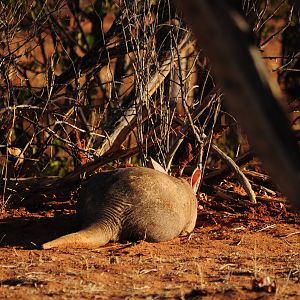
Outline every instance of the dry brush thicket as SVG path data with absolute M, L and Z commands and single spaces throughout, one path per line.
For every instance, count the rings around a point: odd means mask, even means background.
M 73 1 L 11 1 L 0 1 L 0 133 L 2 206 L 9 201 L 10 195 L 21 192 L 19 188 L 28 177 L 61 176 L 92 161 L 98 161 L 87 172 L 91 172 L 97 167 L 110 163 L 129 163 L 146 165 L 149 157 L 153 157 L 169 171 L 172 165 L 177 165 L 176 172 L 181 173 L 184 167 L 192 161 L 204 171 L 207 167 L 219 169 L 224 161 L 233 169 L 251 200 L 255 203 L 255 196 L 247 179 L 231 158 L 237 158 L 237 163 L 244 164 L 253 158 L 245 138 L 234 118 L 223 106 L 223 94 L 212 75 L 209 62 L 201 48 L 201 41 L 196 41 L 190 29 L 176 10 L 172 0 L 151 1 L 101 1 L 97 0 Z M 276 79 L 284 90 L 291 113 L 298 109 L 296 101 L 299 97 L 299 19 L 291 1 L 262 1 L 243 0 L 237 6 L 246 18 L 253 30 L 257 45 Z M 292 123 L 296 126 L 299 119 L 294 113 Z M 37 181 L 41 185 L 50 181 Z M 214 177 L 210 174 L 208 180 Z

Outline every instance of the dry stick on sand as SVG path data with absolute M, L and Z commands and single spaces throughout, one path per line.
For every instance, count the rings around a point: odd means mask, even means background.
M 233 200 L 242 199 L 247 200 L 247 196 L 234 192 L 230 191 L 214 186 L 209 186 L 206 188 L 214 193 L 214 196 L 218 196 L 221 198 L 223 198 L 229 200 Z M 256 198 L 258 200 L 261 202 L 271 202 L 286 203 L 286 200 L 283 198 L 278 198 L 265 196 L 261 196 L 257 195 Z
M 254 191 L 252 188 L 251 184 L 247 178 L 240 169 L 238 165 L 236 164 L 232 158 L 231 158 L 213 143 L 211 143 L 211 148 L 214 153 L 215 154 L 220 158 L 235 175 L 237 179 L 243 187 L 245 190 L 251 202 L 256 203 L 256 196 Z M 207 137 L 203 132 L 201 137 L 204 141 Z
M 224 178 L 230 174 L 231 172 L 231 170 L 226 166 L 222 168 L 214 171 L 213 171 L 204 177 L 205 182 L 208 183 L 208 182 L 211 183 L 222 180 Z M 234 159 L 235 163 L 240 167 L 246 164 L 254 158 L 254 152 L 250 150 L 251 151 L 249 151 Z M 242 172 L 246 175 L 251 175 L 245 171 Z
M 241 184 L 242 185 L 251 201 L 251 202 L 256 203 L 256 197 L 255 193 L 252 188 L 251 184 L 245 175 L 240 169 L 238 165 L 236 164 L 232 158 L 231 158 L 215 145 L 212 142 L 211 146 L 214 153 L 218 155 L 224 162 L 227 166 L 235 175 L 237 179 Z

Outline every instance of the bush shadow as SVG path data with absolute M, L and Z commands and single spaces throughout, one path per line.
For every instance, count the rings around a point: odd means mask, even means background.
M 68 214 L 52 217 L 34 217 L 16 218 L 10 217 L 0 220 L 0 247 L 13 247 L 27 249 L 40 249 L 41 244 L 61 236 L 75 231 L 78 229 L 76 215 L 74 214 Z

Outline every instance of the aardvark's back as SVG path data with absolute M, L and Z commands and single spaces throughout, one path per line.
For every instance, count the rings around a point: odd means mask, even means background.
M 146 168 L 135 167 L 99 173 L 88 180 L 84 186 L 79 197 L 78 214 L 83 230 L 67 235 L 42 245 L 44 249 L 57 247 L 62 248 L 72 247 L 85 248 L 91 248 L 103 245 L 110 241 L 143 239 L 147 241 L 158 242 L 172 239 L 182 233 L 191 232 L 194 228 L 197 215 L 197 201 L 193 191 L 189 184 L 183 180 L 172 177 L 155 170 Z

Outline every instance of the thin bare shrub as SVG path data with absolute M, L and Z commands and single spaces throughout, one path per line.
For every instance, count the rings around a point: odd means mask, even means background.
M 156 159 L 168 170 L 175 164 L 179 173 L 191 161 L 199 165 L 202 171 L 208 166 L 220 167 L 220 156 L 211 155 L 210 146 L 213 141 L 220 147 L 222 152 L 233 158 L 239 155 L 241 147 L 247 148 L 234 118 L 224 110 L 222 103 L 222 92 L 212 76 L 209 63 L 201 48 L 201 41 L 196 42 L 191 31 L 172 1 L 80 1 L 0 1 L 0 32 L 1 36 L 0 53 L 0 136 L 2 192 L 4 204 L 22 178 L 52 176 L 63 176 L 75 168 L 99 157 L 105 159 L 111 158 L 114 163 L 129 163 L 146 165 L 150 156 Z M 292 30 L 297 20 L 292 6 L 284 0 L 277 5 L 269 1 L 243 1 L 240 7 L 251 25 L 256 36 L 258 47 L 262 50 L 288 30 Z M 266 55 L 267 61 L 280 60 L 280 64 L 274 71 L 289 93 L 292 85 L 289 76 L 299 61 L 299 55 L 290 49 L 279 53 L 279 58 Z M 123 155 L 124 151 L 131 149 L 130 155 Z M 282 21 L 280 26 L 275 22 L 278 18 Z

